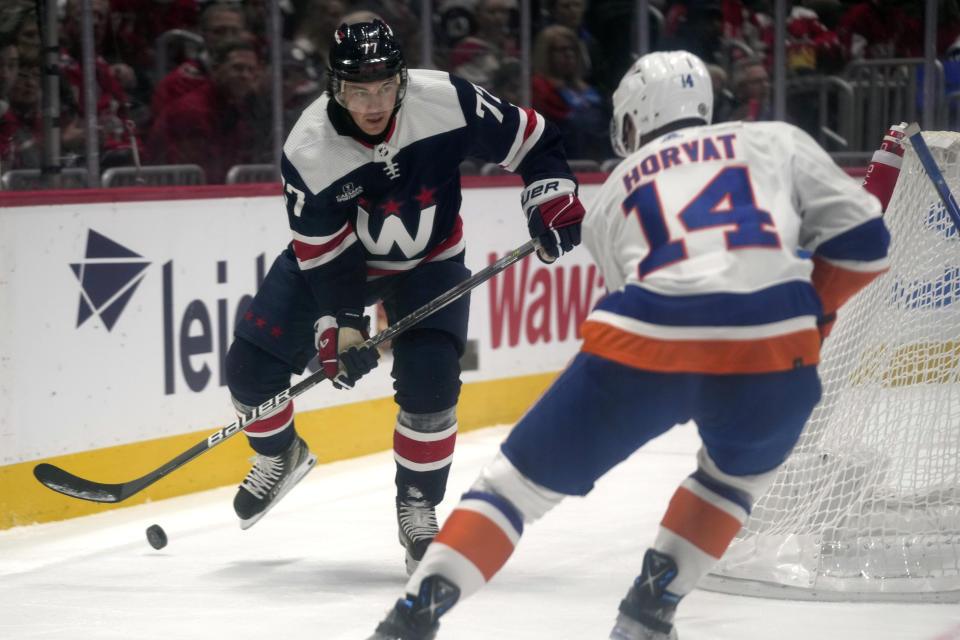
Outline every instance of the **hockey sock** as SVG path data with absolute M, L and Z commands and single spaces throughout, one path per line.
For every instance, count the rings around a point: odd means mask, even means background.
M 394 456 L 397 468 L 396 481 L 399 497 L 426 501 L 431 505 L 437 505 L 443 498 L 454 450 L 458 425 L 456 419 L 456 406 L 439 412 L 420 414 L 409 413 L 401 409 L 398 414 L 394 435 Z
M 691 591 L 701 576 L 706 574 L 720 558 L 746 519 L 749 507 L 716 487 L 707 487 L 694 474 L 685 479 L 672 498 L 660 525 L 654 548 L 673 557 L 678 564 L 678 575 L 670 586 L 670 592 L 682 596 Z
M 512 553 L 523 531 L 523 522 L 520 513 L 506 500 L 497 494 L 479 491 L 471 491 L 465 494 L 427 550 L 419 565 L 406 585 L 406 593 L 417 594 L 424 579 L 432 575 L 440 575 L 455 584 L 460 590 L 460 600 L 476 592 L 500 570 Z
M 746 520 L 754 502 L 769 487 L 777 469 L 754 475 L 732 476 L 721 471 L 703 448 L 698 453 L 698 470 L 683 481 L 675 493 L 661 522 L 653 548 L 674 558 L 678 567 L 678 574 L 670 585 L 670 592 L 682 597 L 692 591 L 698 580 L 716 564 Z
M 292 401 L 286 401 L 278 411 L 254 422 L 243 428 L 250 445 L 258 454 L 269 456 L 277 456 L 288 448 L 296 435 L 294 424 L 294 413 Z M 237 409 L 244 410 L 239 405 Z

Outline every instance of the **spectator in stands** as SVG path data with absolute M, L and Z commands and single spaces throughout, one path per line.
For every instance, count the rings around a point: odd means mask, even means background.
M 8 105 L 0 117 L 0 169 L 6 171 L 11 169 L 36 168 L 40 166 L 40 72 L 39 65 L 18 64 L 18 72 L 11 84 L 7 97 Z
M 584 24 L 597 39 L 603 64 L 595 69 L 595 83 L 610 94 L 632 63 L 635 55 L 633 29 L 625 26 L 637 24 L 637 3 L 633 0 L 590 0 L 584 16 Z M 649 40 L 652 48 L 656 49 L 662 37 L 658 30 L 656 21 L 650 20 Z
M 485 88 L 492 89 L 492 80 L 497 69 L 506 58 L 519 58 L 519 51 L 516 40 L 511 30 L 511 14 L 516 8 L 516 0 L 478 0 L 475 8 L 476 32 L 455 44 L 450 54 L 450 68 L 451 72 Z
M 492 93 L 514 105 L 528 107 L 528 104 L 524 104 L 522 79 L 522 68 L 520 60 L 512 58 L 503 61 L 494 74 L 492 80 L 493 88 Z
M 271 160 L 272 147 L 269 141 L 269 113 L 265 96 L 259 93 L 261 66 L 256 46 L 244 37 L 223 42 L 211 55 L 211 73 L 198 87 L 169 105 L 154 124 L 150 142 L 151 156 L 164 164 L 198 164 L 205 170 L 207 183 L 223 183 L 230 167 L 239 164 L 263 163 Z
M 163 111 L 176 100 L 202 85 L 207 81 L 210 65 L 210 52 L 217 48 L 224 41 L 241 37 L 245 32 L 245 20 L 240 8 L 235 4 L 217 3 L 206 6 L 200 17 L 200 33 L 205 46 L 196 59 L 186 61 L 167 74 L 158 84 L 155 90 L 151 104 L 151 114 L 154 122 L 163 115 Z
M 960 0 L 939 0 L 937 18 L 937 55 L 945 58 L 954 47 L 960 35 Z
M 944 75 L 944 94 L 948 96 L 960 94 L 960 37 L 947 50 L 942 60 Z M 960 116 L 956 100 L 949 100 L 947 104 L 946 116 L 947 120 L 945 129 L 953 131 L 960 131 Z M 923 86 L 922 75 L 918 78 L 917 107 L 918 114 L 923 112 Z
M 0 118 L 0 166 L 3 170 L 41 168 L 42 159 L 41 66 L 39 58 L 19 58 L 17 75 L 9 91 L 9 107 Z M 66 93 L 61 103 L 59 118 L 61 141 L 61 155 L 67 158 L 83 149 L 84 133 L 76 108 Z
M 584 14 L 589 0 L 546 0 L 547 15 L 543 25 L 558 24 L 569 28 L 576 34 L 581 51 L 584 78 L 592 84 L 597 84 L 598 79 L 605 77 L 604 62 L 597 40 L 583 24 Z M 612 87 L 605 88 L 605 93 L 612 91 Z
M 284 129 L 286 137 L 299 117 L 303 109 L 321 95 L 323 91 L 323 86 L 320 82 L 321 77 L 318 69 L 314 66 L 313 58 L 297 46 L 292 44 L 285 44 L 283 51 L 283 72 L 282 76 L 283 86 Z
M 310 57 L 313 65 L 319 70 L 325 70 L 327 66 L 327 58 L 329 50 L 333 42 L 333 35 L 348 10 L 346 2 L 342 0 L 308 0 L 299 14 L 299 18 L 293 38 L 293 44 Z
M 733 61 L 752 55 L 758 55 L 766 50 L 767 46 L 763 38 L 764 27 L 772 26 L 772 22 L 763 25 L 761 17 L 768 14 L 758 14 L 756 10 L 761 3 L 754 0 L 724 0 L 721 6 L 723 15 L 723 38 L 730 46 L 730 56 Z M 667 13 L 670 20 L 676 22 L 678 16 Z
M 419 10 L 420 2 L 408 0 L 354 0 L 353 5 L 354 10 L 366 10 L 371 12 L 391 26 L 404 54 L 405 59 L 410 67 L 416 67 L 421 66 L 421 21 L 418 13 L 413 10 Z
M 719 2 L 712 0 L 686 0 L 682 3 L 684 10 L 677 18 L 673 31 L 668 30 L 667 35 L 657 48 L 662 51 L 683 50 L 693 53 L 706 63 L 723 63 L 722 45 L 723 29 L 723 13 Z
M 86 105 L 83 87 L 81 18 L 82 5 L 81 0 L 67 0 L 64 16 L 61 22 L 61 55 L 60 64 L 63 78 L 72 90 L 74 99 L 79 107 L 79 114 L 82 119 L 88 107 L 96 110 L 100 140 L 101 165 L 106 167 L 115 164 L 131 164 L 132 135 L 127 128 L 127 121 L 131 121 L 128 96 L 124 87 L 136 82 L 132 68 L 121 60 L 109 65 L 102 55 L 105 36 L 110 24 L 110 6 L 108 0 L 91 0 L 96 74 L 96 84 L 98 99 L 96 105 Z
M 439 0 L 434 11 L 434 64 L 437 68 L 448 69 L 451 51 L 457 43 L 471 34 L 476 30 L 475 5 L 475 0 Z
M 9 34 L 5 35 L 0 32 L 0 117 L 9 109 L 9 93 L 17 77 L 19 64 L 19 51 L 15 42 Z
M 786 25 L 786 47 L 787 69 L 790 74 L 819 73 L 832 74 L 840 71 L 847 61 L 847 51 L 836 32 L 827 27 L 815 10 L 792 0 L 787 0 L 786 5 L 787 20 Z M 764 6 L 754 14 L 753 18 L 759 28 L 761 42 L 756 44 L 756 53 L 765 55 L 768 69 L 772 68 L 775 29 L 772 4 L 768 0 Z M 827 12 L 829 5 L 823 1 L 817 4 Z
M 609 143 L 608 125 L 610 116 L 609 108 L 599 91 L 585 81 L 579 40 L 576 34 L 566 26 L 556 24 L 544 28 L 537 36 L 533 50 L 532 100 L 534 109 L 556 124 L 561 133 L 566 154 L 571 158 L 602 160 L 613 155 Z
M 261 58 L 268 53 L 270 35 L 267 33 L 270 17 L 270 13 L 269 0 L 242 0 L 242 11 L 246 27 L 259 51 Z
M 174 29 L 196 31 L 200 8 L 198 0 L 111 0 L 111 17 L 113 37 L 105 43 L 105 56 L 108 60 L 115 58 L 123 60 L 132 66 L 142 84 L 147 84 L 151 88 L 162 79 L 153 77 L 157 39 L 164 33 Z M 174 56 L 180 56 L 184 52 L 178 51 Z
M 714 105 L 712 122 L 715 123 L 727 121 L 732 119 L 730 116 L 735 106 L 735 99 L 732 92 L 728 86 L 728 75 L 724 68 L 719 65 L 713 64 L 705 64 L 706 68 L 710 75 L 713 89 L 713 97 Z
M 17 46 L 21 58 L 40 59 L 41 39 L 37 20 L 36 5 L 30 0 L 8 0 L 0 5 L 0 36 L 13 41 Z
M 734 101 L 733 107 L 725 120 L 742 120 L 747 121 L 774 120 L 771 105 L 771 85 L 763 57 L 754 57 L 738 61 L 734 64 L 731 81 Z
M 922 28 L 920 24 L 908 16 L 901 8 L 896 0 L 865 0 L 850 7 L 841 17 L 837 28 L 838 36 L 848 52 L 851 60 L 873 59 L 918 56 L 923 54 Z

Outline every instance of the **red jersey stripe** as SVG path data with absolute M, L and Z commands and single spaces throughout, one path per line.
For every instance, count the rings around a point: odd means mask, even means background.
M 527 116 L 527 120 L 526 127 L 523 134 L 523 141 L 525 142 L 531 136 L 537 125 L 537 112 L 533 109 L 523 109 Z
M 301 262 L 317 258 L 337 248 L 347 238 L 353 233 L 353 229 L 347 224 L 342 231 L 331 240 L 325 243 L 317 245 L 304 242 L 300 240 L 294 239 L 293 244 L 296 256 Z

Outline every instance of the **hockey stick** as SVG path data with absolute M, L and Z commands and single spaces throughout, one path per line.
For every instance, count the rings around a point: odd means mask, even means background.
M 49 463 L 42 463 L 35 466 L 34 475 L 42 484 L 55 491 L 71 497 L 95 502 L 114 503 L 122 501 L 141 491 L 215 446 L 241 431 L 245 426 L 274 411 L 282 404 L 302 394 L 326 378 L 322 368 L 228 425 L 212 433 L 205 439 L 142 477 L 126 482 L 112 484 L 96 482 L 79 477 Z M 461 297 L 466 293 L 532 253 L 537 248 L 533 240 L 528 242 L 425 304 L 366 341 L 364 346 L 374 347 L 394 338 L 428 316 Z
M 904 135 L 909 138 L 914 149 L 928 177 L 934 185 L 940 197 L 958 232 L 960 232 L 960 209 L 934 158 L 922 136 L 921 129 L 917 123 L 911 123 L 904 131 Z

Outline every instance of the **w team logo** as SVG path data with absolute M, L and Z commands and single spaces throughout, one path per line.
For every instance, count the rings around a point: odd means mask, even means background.
M 145 269 L 150 265 L 143 257 L 91 229 L 88 233 L 85 256 L 82 262 L 70 264 L 71 268 L 79 281 L 81 289 L 76 327 L 81 326 L 90 317 L 97 314 L 109 332 L 115 324 L 143 278 Z

